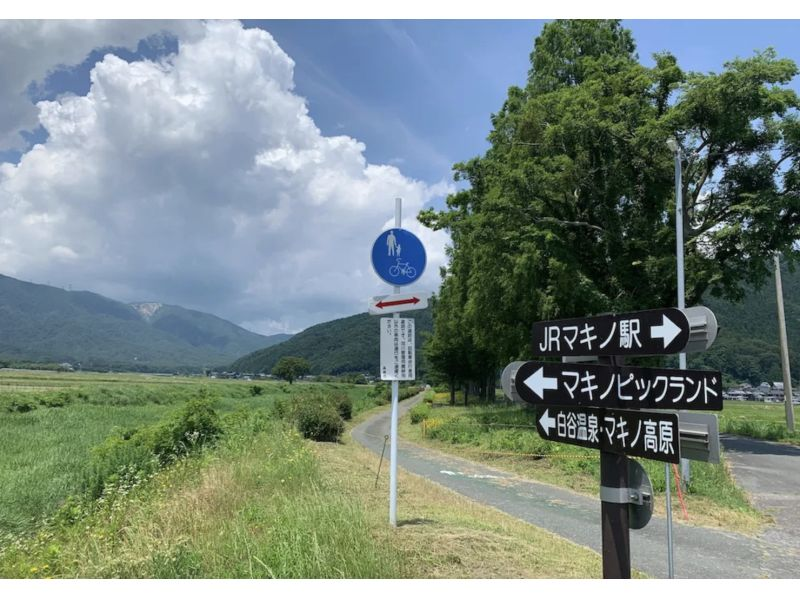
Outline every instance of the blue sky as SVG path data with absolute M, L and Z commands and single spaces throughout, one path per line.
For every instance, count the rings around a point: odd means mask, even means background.
M 267 29 L 295 62 L 296 92 L 307 99 L 311 115 L 325 136 L 347 134 L 365 143 L 369 162 L 396 164 L 406 175 L 432 183 L 450 177 L 451 164 L 481 154 L 488 146 L 485 140 L 490 128 L 490 115 L 501 107 L 509 85 L 524 85 L 533 43 L 545 20 L 476 20 L 454 21 L 426 20 L 366 21 L 266 20 L 244 22 L 245 26 Z M 667 50 L 675 54 L 684 70 L 720 71 L 727 59 L 751 55 L 754 50 L 773 46 L 781 56 L 800 62 L 800 21 L 718 20 L 627 20 L 623 24 L 633 31 L 642 63 L 652 64 L 651 53 Z M 108 49 L 97 49 L 79 66 L 55 71 L 41 88 L 31 87 L 32 99 L 49 99 L 67 91 L 83 95 L 89 88 L 89 71 Z M 141 42 L 137 51 L 112 49 L 126 60 L 155 57 L 175 50 L 175 40 L 159 43 Z M 15 160 L 20 152 L 0 152 L 0 159 Z M 31 133 L 32 143 L 44 139 L 42 130 Z M 800 92 L 800 81 L 792 84 Z
M 23 279 L 98 292 L 119 300 L 171 303 L 214 313 L 261 333 L 296 332 L 315 323 L 364 311 L 368 297 L 389 292 L 372 271 L 368 255 L 374 239 L 391 221 L 394 197 L 405 197 L 404 223 L 427 244 L 429 269 L 414 290 L 436 291 L 439 267 L 446 263 L 447 234 L 426 229 L 413 219 L 419 208 L 442 205 L 453 164 L 484 153 L 492 114 L 501 108 L 510 85 L 525 85 L 532 46 L 545 21 L 462 20 L 318 21 L 239 21 L 0 22 L 0 234 L 0 272 Z M 652 64 L 652 53 L 669 50 L 687 71 L 720 71 L 725 61 L 771 47 L 800 64 L 800 21 L 650 21 L 624 21 L 632 29 L 642 63 Z M 175 54 L 168 63 L 155 65 L 140 61 Z M 32 102 L 51 100 L 38 115 Z M 25 128 L 25 144 L 16 135 Z

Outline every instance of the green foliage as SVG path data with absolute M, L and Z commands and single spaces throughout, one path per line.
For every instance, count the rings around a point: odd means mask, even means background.
M 304 358 L 292 356 L 284 356 L 279 359 L 277 363 L 272 369 L 272 375 L 288 381 L 291 385 L 294 380 L 308 373 L 310 367 L 308 361 Z
M 253 396 L 258 396 L 262 394 L 264 389 L 263 386 L 259 385 L 251 385 L 249 391 L 250 389 L 250 394 Z
M 239 359 L 228 367 L 234 371 L 256 373 L 269 373 L 283 356 L 297 356 L 305 358 L 310 365 L 309 373 L 316 375 L 339 375 L 359 373 L 379 374 L 379 318 L 364 313 L 350 317 L 331 321 L 310 327 L 283 343 L 254 352 Z M 432 330 L 432 317 L 429 309 L 414 311 L 417 348 L 421 348 L 424 343 L 424 333 Z M 425 370 L 420 351 L 417 351 L 417 371 L 421 379 L 424 375 Z
M 13 413 L 27 413 L 37 408 L 37 402 L 29 398 L 22 396 L 15 396 L 15 397 L 4 399 L 2 403 L 6 411 Z
M 770 278 L 769 258 L 779 250 L 791 266 L 800 255 L 795 239 L 800 238 L 800 122 L 796 117 L 800 101 L 787 85 L 797 73 L 796 64 L 767 51 L 727 63 L 721 74 L 684 73 L 670 54 L 657 55 L 653 68 L 639 64 L 631 34 L 615 21 L 556 21 L 546 24 L 535 43 L 527 87 L 511 87 L 504 105 L 492 118 L 491 146 L 483 156 L 455 165 L 455 178 L 468 186 L 448 197 L 445 211 L 426 210 L 418 218 L 432 229 L 449 231 L 452 241 L 451 258 L 434 308 L 435 331 L 425 349 L 427 360 L 447 384 L 470 382 L 487 389 L 501 367 L 517 358 L 530 358 L 529 331 L 535 321 L 597 313 L 672 306 L 676 302 L 674 158 L 665 141 L 676 136 L 683 153 L 686 302 L 690 306 L 706 295 L 741 300 L 744 283 L 757 287 Z
M 298 403 L 295 416 L 298 430 L 304 438 L 325 442 L 334 442 L 338 441 L 344 429 L 344 424 L 342 419 L 333 404 L 326 401 L 303 400 Z
M 348 421 L 352 419 L 353 409 L 353 400 L 343 392 L 337 392 L 332 395 L 331 399 L 339 415 L 343 420 Z
M 116 432 L 92 451 L 92 458 L 84 483 L 84 490 L 91 498 L 98 498 L 106 492 L 109 486 L 132 486 L 161 467 L 204 446 L 215 441 L 222 433 L 219 417 L 207 399 L 190 400 L 176 413 L 164 422 L 143 428 Z
M 410 420 L 412 424 L 417 424 L 431 416 L 431 409 L 430 404 L 423 402 L 413 407 L 409 412 Z

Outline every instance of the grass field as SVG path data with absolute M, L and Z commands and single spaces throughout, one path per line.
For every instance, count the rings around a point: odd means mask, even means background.
M 385 467 L 376 487 L 377 457 L 352 442 L 347 434 L 340 443 L 312 443 L 273 420 L 261 420 L 255 433 L 228 434 L 222 445 L 195 458 L 180 461 L 129 493 L 107 503 L 77 524 L 48 526 L 33 537 L 10 543 L 0 550 L 0 577 L 267 578 L 595 578 L 601 575 L 600 555 L 401 471 L 399 482 L 399 527 L 388 526 L 388 475 Z
M 786 423 L 785 405 L 778 403 L 767 403 L 743 401 L 725 401 L 723 411 L 719 413 L 720 433 L 727 433 L 773 441 L 783 442 L 800 446 L 800 424 L 797 423 L 797 419 L 800 415 L 800 407 L 794 405 L 795 421 L 795 432 L 789 434 Z
M 499 403 L 492 405 L 448 406 L 446 394 L 437 394 L 433 408 L 418 407 L 426 416 L 415 415 L 401 423 L 401 434 L 411 440 L 488 464 L 516 472 L 526 477 L 569 488 L 595 497 L 599 491 L 599 453 L 594 450 L 548 441 L 539 437 L 531 413 L 520 407 Z M 725 465 L 693 462 L 691 483 L 684 496 L 690 523 L 723 528 L 746 533 L 757 533 L 769 519 L 752 507 L 745 494 L 734 483 Z M 663 463 L 640 459 L 651 480 L 656 494 L 656 512 L 664 512 L 665 471 Z M 678 497 L 673 497 L 673 509 L 676 520 L 685 520 Z
M 290 396 L 308 386 L 304 383 L 260 382 L 122 374 L 60 373 L 3 370 L 0 374 L 0 533 L 25 531 L 34 528 L 44 518 L 52 514 L 68 495 L 77 493 L 82 486 L 92 449 L 116 431 L 128 431 L 158 422 L 192 398 L 209 397 L 218 413 L 225 414 L 241 409 L 267 408 L 276 396 Z M 355 412 L 375 404 L 364 386 L 330 384 L 321 386 L 346 392 L 353 399 Z
M 24 396 L 34 402 L 30 411 L 0 409 L 2 493 L 6 528 L 0 536 L 0 577 L 267 578 L 483 578 L 600 577 L 599 555 L 489 508 L 485 508 L 415 476 L 400 473 L 400 525 L 395 530 L 387 524 L 388 471 L 385 467 L 376 487 L 377 457 L 352 442 L 346 433 L 340 443 L 315 443 L 303 439 L 290 425 L 275 418 L 269 406 L 278 397 L 313 388 L 333 388 L 351 395 L 357 420 L 382 400 L 369 387 L 265 383 L 255 395 L 251 383 L 197 379 L 156 380 L 83 376 L 64 380 L 32 375 L 24 382 L 3 372 L 2 402 L 7 406 Z M 93 448 L 115 428 L 146 426 L 167 416 L 199 394 L 211 399 L 224 420 L 225 433 L 215 446 L 206 447 L 135 482 L 106 486 L 99 500 L 59 504 L 78 489 Z M 37 387 L 20 391 L 13 386 Z

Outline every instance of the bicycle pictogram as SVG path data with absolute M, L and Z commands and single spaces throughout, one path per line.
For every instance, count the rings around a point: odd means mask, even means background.
M 410 266 L 408 261 L 404 262 L 401 261 L 401 258 L 397 258 L 395 265 L 389 268 L 389 273 L 391 277 L 406 276 L 412 279 L 416 277 L 416 270 L 414 267 Z

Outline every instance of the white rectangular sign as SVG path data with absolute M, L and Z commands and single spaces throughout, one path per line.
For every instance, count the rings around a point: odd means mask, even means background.
M 426 292 L 422 293 L 393 294 L 373 297 L 370 301 L 368 310 L 370 315 L 377 315 L 415 310 L 424 309 L 428 307 L 428 300 L 431 293 Z
M 380 318 L 380 368 L 381 380 L 415 380 L 415 335 L 414 318 Z

